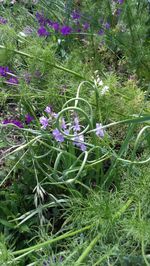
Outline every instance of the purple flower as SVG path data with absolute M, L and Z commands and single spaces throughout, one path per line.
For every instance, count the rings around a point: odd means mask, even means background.
M 104 30 L 102 29 L 100 29 L 98 33 L 100 36 L 104 35 Z
M 47 106 L 44 111 L 49 114 L 52 114 L 52 111 L 50 106 Z
M 7 22 L 8 21 L 4 18 L 0 16 L 0 24 L 6 24 Z
M 79 11 L 74 10 L 71 15 L 71 16 L 73 20 L 77 20 L 81 18 L 81 16 L 79 12 Z
M 68 26 L 63 26 L 61 29 L 61 34 L 64 35 L 68 35 L 72 32 L 72 28 Z
M 66 123 L 64 118 L 62 118 L 61 124 L 61 128 L 65 130 L 67 127 Z
M 46 129 L 48 125 L 49 120 L 45 117 L 44 116 L 40 118 L 40 122 L 42 126 L 43 129 Z
M 38 35 L 41 37 L 45 37 L 49 35 L 50 34 L 46 29 L 44 26 L 41 26 L 38 30 Z
M 34 119 L 30 114 L 26 114 L 25 116 L 25 120 L 26 124 L 30 124 Z
M 64 137 L 60 131 L 56 128 L 56 129 L 53 130 L 52 134 L 56 141 L 61 142 L 65 141 L 64 140 Z
M 11 85 L 14 85 L 12 84 L 17 85 L 19 83 L 18 79 L 15 77 L 10 77 L 8 81 L 7 79 L 7 83 Z
M 119 7 L 116 11 L 116 15 L 119 16 L 121 15 L 122 9 L 120 8 Z
M 78 147 L 84 152 L 86 149 L 86 145 L 83 143 L 81 142 L 84 142 L 84 136 L 83 135 L 77 136 L 79 135 L 75 135 L 74 139 L 73 137 L 74 142 L 73 140 L 73 145 L 77 146 Z
M 6 77 L 8 71 L 9 72 L 10 72 L 8 67 L 6 67 L 0 66 L 0 76 Z
M 59 23 L 57 22 L 53 22 L 52 24 L 52 28 L 56 31 L 58 31 L 60 26 L 59 27 Z
M 123 4 L 124 2 L 124 0 L 118 0 L 119 5 L 120 4 Z
M 96 123 L 96 134 L 97 136 L 102 138 L 103 136 L 104 138 L 104 130 L 102 128 L 102 124 L 100 123 Z
M 89 29 L 90 28 L 90 24 L 87 22 L 86 21 L 83 25 L 83 30 L 85 30 L 85 31 Z
M 73 130 L 76 131 L 76 132 L 81 130 L 81 128 L 79 124 L 79 120 L 78 117 L 75 117 L 74 119 L 74 123 Z
M 44 16 L 44 15 L 39 13 L 38 11 L 36 14 L 36 16 L 37 20 L 40 25 L 41 26 L 45 26 L 47 21 Z
M 106 22 L 104 25 L 105 29 L 108 30 L 110 29 L 110 23 Z
M 21 121 L 17 120 L 9 119 L 7 119 L 1 122 L 4 124 L 13 124 L 20 128 L 23 128 L 23 125 Z

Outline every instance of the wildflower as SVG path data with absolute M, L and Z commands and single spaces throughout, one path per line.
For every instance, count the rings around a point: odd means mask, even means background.
M 43 129 L 46 129 L 48 125 L 49 120 L 45 117 L 43 115 L 40 119 L 40 123 L 41 123 Z
M 26 114 L 25 116 L 25 120 L 26 124 L 30 124 L 34 119 L 30 114 Z
M 0 16 L 0 24 L 6 24 L 7 22 L 8 21 L 4 18 Z
M 0 76 L 5 77 L 6 77 L 7 73 L 8 71 L 9 73 L 9 68 L 7 67 L 0 66 Z
M 65 130 L 67 127 L 66 123 L 64 118 L 62 118 L 61 124 L 61 128 Z
M 119 5 L 120 4 L 123 4 L 124 2 L 124 0 L 118 0 Z
M 102 29 L 101 28 L 98 32 L 98 33 L 100 36 L 104 35 L 104 30 Z
M 53 22 L 52 24 L 52 28 L 56 31 L 58 31 L 60 26 L 59 27 L 59 23 L 57 22 Z
M 100 123 L 96 123 L 96 134 L 97 136 L 102 138 L 103 136 L 104 138 L 104 130 L 102 128 L 102 124 Z
M 110 23 L 106 22 L 104 25 L 105 29 L 108 30 L 110 29 Z
M 76 132 L 81 130 L 79 123 L 79 121 L 78 117 L 75 117 L 74 120 L 74 125 L 73 128 L 75 132 L 76 130 Z
M 81 142 L 84 142 L 84 136 L 83 135 L 77 136 L 79 135 L 75 135 L 74 139 L 73 137 L 74 142 L 73 140 L 73 145 L 74 145 L 80 148 L 82 152 L 83 150 L 83 153 L 86 149 L 86 145 L 83 143 Z
M 119 7 L 116 11 L 116 15 L 119 16 L 121 15 L 122 9 L 120 8 Z
M 81 18 L 81 16 L 79 12 L 79 11 L 74 10 L 71 15 L 71 16 L 73 20 L 77 20 Z
M 104 86 L 102 90 L 101 91 L 101 95 L 107 94 L 106 93 L 109 89 L 109 87 L 108 86 Z
M 90 24 L 87 22 L 86 21 L 83 25 L 83 28 L 85 31 L 89 29 L 90 28 Z
M 52 112 L 51 108 L 52 107 L 48 106 L 45 108 L 45 112 L 49 114 L 53 113 Z
M 21 121 L 17 120 L 9 119 L 5 119 L 7 120 L 3 120 L 2 123 L 3 124 L 13 124 L 20 128 L 23 128 L 23 125 Z
M 14 85 L 12 84 L 17 85 L 19 83 L 18 79 L 15 77 L 10 77 L 8 81 L 7 79 L 7 83 L 11 84 Z
M 61 29 L 61 34 L 64 35 L 68 35 L 72 32 L 72 28 L 68 26 L 63 26 Z
M 38 35 L 41 37 L 46 37 L 50 34 L 46 29 L 44 26 L 41 26 L 38 30 Z
M 61 142 L 65 141 L 64 140 L 64 137 L 60 131 L 56 128 L 56 129 L 53 130 L 52 134 L 56 141 Z
M 37 20 L 40 25 L 41 26 L 45 26 L 47 21 L 46 20 L 43 14 L 41 14 L 38 12 L 37 11 L 36 16 Z

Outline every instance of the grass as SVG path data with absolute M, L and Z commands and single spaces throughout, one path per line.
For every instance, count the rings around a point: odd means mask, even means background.
M 47 1 L 43 0 L 33 4 L 31 0 L 24 3 L 18 2 L 11 5 L 8 1 L 2 3 L 0 9 L 0 58 L 1 136 L 0 145 L 1 149 L 0 196 L 1 201 L 0 210 L 0 265 L 39 265 L 44 266 L 55 265 L 72 266 L 87 265 L 91 266 L 108 265 L 127 266 L 150 265 L 149 181 L 150 141 L 149 66 L 149 4 L 145 1 L 125 1 L 121 3 L 113 1 L 95 1 L 90 3 L 86 1 Z M 41 26 L 50 32 L 50 36 L 40 36 L 37 32 Z M 64 36 L 61 31 L 62 25 L 72 27 L 72 32 Z M 44 126 L 40 120 L 44 118 L 49 125 Z M 55 29 L 52 21 L 59 24 L 59 30 Z M 36 14 L 38 11 L 40 15 L 40 22 Z M 46 106 L 50 107 L 49 112 L 45 111 Z M 98 34 L 99 30 L 103 30 L 103 34 Z

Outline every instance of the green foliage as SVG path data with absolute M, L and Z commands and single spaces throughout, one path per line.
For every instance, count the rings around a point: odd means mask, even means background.
M 149 245 L 150 241 L 149 184 L 149 154 L 150 142 L 149 133 L 150 129 L 149 80 L 150 57 L 149 52 L 149 14 L 147 1 L 126 1 L 121 5 L 112 1 L 49 1 L 18 1 L 14 4 L 4 0 L 0 7 L 0 17 L 7 19 L 7 23 L 0 23 L 0 67 L 8 67 L 10 72 L 5 75 L 0 74 L 1 128 L 0 149 L 1 147 L 0 198 L 1 202 L 0 207 L 0 265 L 42 265 L 74 266 L 83 265 L 115 265 L 119 266 L 142 265 L 150 265 Z M 71 34 L 66 36 L 44 24 L 50 35 L 45 37 L 36 34 L 40 26 L 36 18 L 36 12 L 40 12 L 45 18 L 63 25 L 67 25 L 74 28 Z M 84 134 L 84 141 L 74 143 L 73 118 L 76 114 Z M 65 139 L 62 143 L 55 140 L 53 132 L 57 127 Z M 50 126 L 45 129 L 41 128 L 40 119 L 43 115 L 49 119 Z M 19 128 L 12 123 L 4 124 L 3 120 L 20 120 L 24 128 Z M 72 17 L 72 11 L 78 11 L 81 15 L 79 24 Z M 53 114 L 58 114 L 55 118 L 45 113 L 46 106 L 51 106 Z M 104 137 L 97 135 L 96 123 L 102 123 L 101 127 Z M 70 130 L 68 134 L 62 129 L 62 116 Z M 12 77 L 18 78 L 18 84 L 9 84 L 8 80 Z M 30 124 L 26 120 L 27 113 L 34 118 Z M 85 23 L 89 23 L 90 27 L 85 31 L 84 27 Z M 76 144 L 86 144 L 86 150 L 81 149 L 81 145 Z M 118 8 L 122 8 L 121 15 L 117 15 Z M 105 30 L 103 35 L 98 34 L 100 29 Z M 107 21 L 110 25 L 110 29 L 105 27 Z M 31 28 L 31 33 L 25 32 Z M 82 135 L 80 131 L 76 135 Z

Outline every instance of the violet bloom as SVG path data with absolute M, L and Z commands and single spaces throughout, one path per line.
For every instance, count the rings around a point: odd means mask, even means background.
M 77 136 L 79 135 L 75 135 L 74 139 L 73 137 L 74 142 L 73 140 L 73 145 L 74 145 L 81 149 L 81 151 L 84 151 L 82 152 L 86 151 L 86 145 L 83 143 L 81 142 L 84 142 L 84 136 L 83 135 Z
M 99 137 L 103 138 L 104 136 L 104 131 L 102 127 L 102 124 L 100 123 L 96 123 L 96 135 Z
M 0 24 L 3 25 L 1 24 L 6 24 L 7 22 L 8 21 L 4 18 L 0 16 Z
M 48 114 L 52 114 L 52 111 L 50 106 L 47 106 L 44 111 Z
M 60 27 L 58 22 L 54 22 L 52 23 L 52 27 L 55 31 L 59 31 L 59 27 Z
M 30 124 L 34 119 L 30 114 L 26 114 L 25 116 L 25 120 L 26 124 Z
M 72 32 L 72 28 L 68 26 L 63 26 L 61 29 L 61 34 L 64 35 L 68 35 Z
M 79 120 L 78 117 L 75 117 L 74 119 L 74 123 L 73 130 L 76 131 L 76 132 L 81 130 L 81 128 L 79 124 Z
M 39 13 L 39 12 L 36 13 L 36 17 L 38 21 L 38 22 L 40 25 L 41 26 L 45 26 L 47 21 L 44 16 L 44 15 Z
M 6 67 L 0 66 L 0 76 L 5 77 L 6 77 L 8 71 L 9 72 L 10 72 L 8 67 Z
M 61 128 L 65 130 L 67 129 L 67 126 L 64 118 L 62 118 L 61 124 Z
M 48 32 L 44 26 L 41 26 L 38 30 L 38 35 L 41 37 L 45 37 L 49 36 L 50 33 Z
M 40 123 L 41 123 L 43 129 L 46 129 L 48 125 L 49 121 L 46 117 L 42 116 L 40 119 Z
M 5 119 L 7 120 L 2 121 L 2 124 L 13 124 L 20 128 L 23 128 L 23 125 L 21 121 L 17 120 L 9 119 Z
M 106 22 L 104 25 L 105 29 L 108 30 L 110 29 L 110 23 Z
M 86 21 L 83 25 L 83 30 L 85 30 L 85 31 L 89 29 L 90 28 L 90 24 L 87 22 Z
M 118 0 L 119 5 L 120 4 L 123 4 L 124 2 L 124 0 Z
M 104 30 L 102 29 L 100 29 L 98 33 L 100 36 L 104 35 Z
M 61 133 L 57 128 L 53 130 L 52 134 L 56 141 L 61 142 L 65 141 L 64 140 L 64 137 L 62 133 Z
M 12 84 L 17 85 L 19 83 L 18 79 L 15 77 L 10 77 L 8 81 L 7 79 L 7 83 L 11 85 L 14 85 Z
M 79 11 L 74 10 L 71 15 L 71 16 L 73 20 L 77 20 L 81 18 L 81 16 L 79 12 Z
M 119 16 L 121 15 L 122 9 L 120 8 L 119 7 L 116 11 L 116 15 Z

